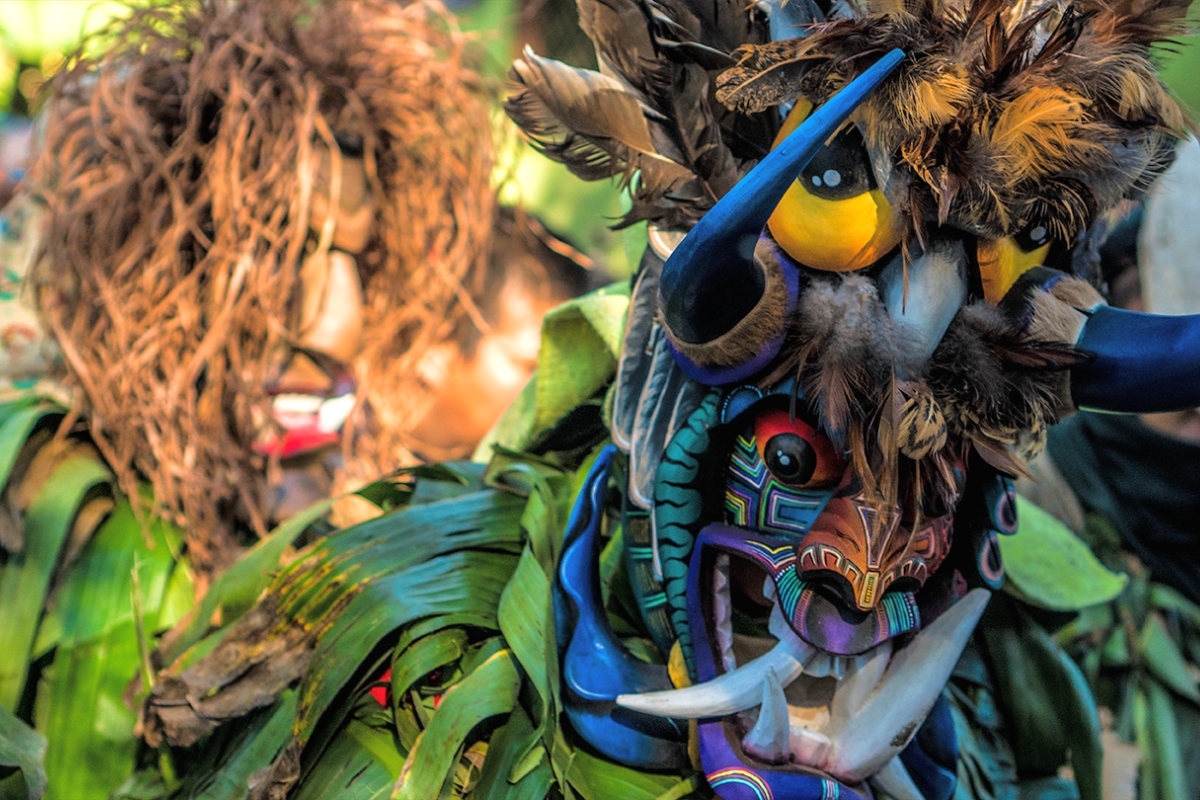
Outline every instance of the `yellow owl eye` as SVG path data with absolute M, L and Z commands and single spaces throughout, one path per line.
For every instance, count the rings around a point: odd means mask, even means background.
M 1030 269 L 1042 265 L 1051 247 L 1051 241 L 1048 229 L 1042 224 L 1033 224 L 1013 236 L 992 240 L 980 239 L 977 250 L 980 273 L 985 299 L 992 304 L 998 304 L 1021 276 Z
M 902 221 L 877 185 L 861 135 L 856 127 L 850 125 L 825 146 L 792 184 L 769 219 L 768 226 L 773 237 L 790 256 L 807 267 L 819 270 L 841 272 L 857 270 L 874 263 L 899 244 L 902 232 Z M 793 108 L 775 141 L 776 146 L 812 112 L 812 104 L 802 100 Z

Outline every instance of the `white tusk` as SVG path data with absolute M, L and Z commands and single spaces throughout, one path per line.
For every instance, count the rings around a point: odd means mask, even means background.
M 768 669 L 763 683 L 761 703 L 758 719 L 754 727 L 743 739 L 743 748 L 749 753 L 769 763 L 781 763 L 787 760 L 789 753 L 790 726 L 787 701 L 780 683 L 773 669 Z
M 874 774 L 903 749 L 926 717 L 946 683 L 990 598 L 990 592 L 984 589 L 974 589 L 918 634 L 912 642 L 894 655 L 873 696 L 832 736 L 834 743 L 833 753 L 826 770 L 847 783 L 856 783 Z
M 892 653 L 892 640 L 888 639 L 867 653 L 856 658 L 846 677 L 837 688 L 833 697 L 830 708 L 830 729 L 836 731 L 845 726 L 851 718 L 858 714 L 877 686 L 887 667 Z
M 883 768 L 871 778 L 870 783 L 895 800 L 925 800 L 924 796 L 915 784 L 897 755 L 886 763 Z
M 768 672 L 773 670 L 780 685 L 788 685 L 802 674 L 805 665 L 815 651 L 800 640 L 785 639 L 776 644 L 770 651 L 733 671 L 725 673 L 709 681 L 682 689 L 620 695 L 616 699 L 617 705 L 633 710 L 659 717 L 692 719 L 733 714 L 753 707 L 761 702 L 762 686 Z

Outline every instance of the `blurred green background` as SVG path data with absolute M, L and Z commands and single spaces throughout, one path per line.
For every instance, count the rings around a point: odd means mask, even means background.
M 521 204 L 597 260 L 615 277 L 631 273 L 645 242 L 644 224 L 617 233 L 609 228 L 627 207 L 620 191 L 612 182 L 584 183 L 519 142 L 510 130 L 511 139 L 496 170 L 504 202 Z M 83 36 L 121 12 L 122 4 L 109 0 L 0 0 L 0 125 L 19 129 L 35 109 L 42 84 L 60 68 Z M 526 44 L 539 53 L 589 68 L 596 64 L 589 43 L 579 30 L 573 0 L 447 0 L 446 5 L 459 16 L 463 28 L 474 32 L 486 47 L 486 70 L 501 79 L 511 61 Z M 1191 111 L 1193 120 L 1200 120 L 1200 35 L 1194 34 L 1156 52 L 1166 82 Z M 1193 4 L 1191 16 L 1195 28 L 1200 28 L 1200 5 Z

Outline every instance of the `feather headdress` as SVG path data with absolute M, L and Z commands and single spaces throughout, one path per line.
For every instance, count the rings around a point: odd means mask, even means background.
M 910 54 L 911 62 L 894 80 L 862 104 L 855 117 L 873 154 L 899 154 L 892 181 L 909 186 L 906 199 L 914 224 L 934 222 L 994 236 L 1010 235 L 1033 223 L 1045 225 L 1068 242 L 1103 211 L 1133 193 L 1141 193 L 1168 162 L 1174 138 L 1185 125 L 1180 108 L 1160 82 L 1148 58 L 1149 45 L 1179 32 L 1187 1 L 1153 2 L 1008 3 L 995 0 L 872 1 L 845 6 L 846 17 L 815 24 L 797 38 L 740 48 L 737 65 L 721 75 L 717 96 L 722 103 L 748 113 L 804 98 L 819 105 L 883 53 L 898 46 Z
M 648 219 L 656 229 L 688 230 L 796 125 L 793 118 L 820 107 L 889 51 L 901 48 L 908 57 L 854 112 L 840 136 L 864 153 L 861 181 L 874 233 L 838 250 L 843 217 L 825 216 L 845 172 L 823 185 L 820 168 L 796 181 L 823 194 L 791 215 L 796 222 L 765 225 L 753 258 L 714 250 L 693 261 L 673 302 L 668 277 L 659 291 L 663 328 L 677 357 L 701 382 L 722 383 L 754 376 L 762 386 L 797 374 L 806 398 L 832 434 L 847 444 L 869 482 L 882 449 L 885 474 L 898 454 L 933 465 L 923 474 L 949 478 L 944 455 L 974 451 L 1007 473 L 1021 472 L 1021 458 L 1040 449 L 1046 427 L 1072 406 L 1065 370 L 1089 359 L 1074 346 L 1088 312 L 1101 302 L 1087 260 L 1070 253 L 1103 211 L 1144 191 L 1167 164 L 1184 116 L 1156 76 L 1148 48 L 1180 31 L 1188 2 L 1002 2 L 998 0 L 872 0 L 754 5 L 657 0 L 579 0 L 581 21 L 597 47 L 601 72 L 583 71 L 527 53 L 514 67 L 509 113 L 542 151 L 587 179 L 619 176 L 630 188 L 633 204 L 625 223 Z M 720 262 L 748 258 L 749 272 Z M 795 273 L 798 291 L 782 277 Z

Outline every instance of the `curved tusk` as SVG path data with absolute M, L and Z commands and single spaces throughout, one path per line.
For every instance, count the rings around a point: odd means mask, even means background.
M 1183 410 L 1200 406 L 1200 315 L 1170 316 L 1142 313 L 1100 305 L 1088 317 L 1076 346 L 1094 355 L 1094 360 L 1071 368 L 1071 393 L 1074 404 L 1081 409 L 1115 412 L 1148 413 Z
M 781 641 L 765 654 L 734 670 L 709 681 L 682 689 L 620 695 L 616 699 L 617 705 L 653 716 L 694 719 L 731 714 L 759 705 L 762 700 L 763 686 L 769 672 L 774 672 L 778 683 L 786 686 L 802 674 L 804 666 L 815 654 L 815 650 L 797 639 Z
M 698 222 L 667 258 L 660 280 L 660 306 L 667 327 L 678 344 L 707 344 L 729 333 L 761 303 L 768 288 L 768 276 L 754 258 L 754 250 L 766 222 L 789 186 L 855 109 L 895 70 L 906 55 L 898 49 L 890 52 L 825 103 L 716 203 Z M 730 369 L 712 369 L 713 365 L 702 365 L 684 356 L 679 365 L 705 383 L 723 383 L 741 379 L 744 365 L 719 365 Z M 751 361 L 760 368 L 766 364 L 761 353 Z M 783 279 L 776 281 L 779 290 L 795 292 L 794 286 L 783 287 Z
M 973 589 L 940 616 L 905 647 L 896 652 L 872 696 L 855 715 L 830 737 L 834 740 L 834 755 L 825 768 L 840 779 L 852 782 L 870 777 L 904 749 L 939 697 L 991 597 L 991 593 L 984 589 Z

